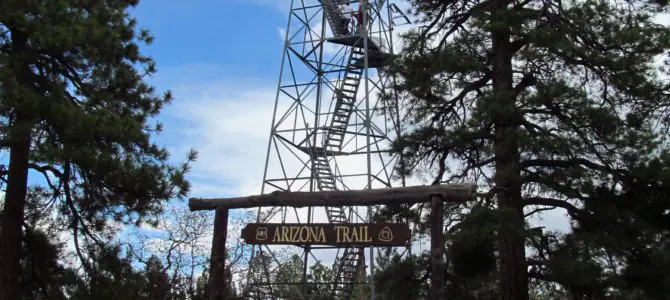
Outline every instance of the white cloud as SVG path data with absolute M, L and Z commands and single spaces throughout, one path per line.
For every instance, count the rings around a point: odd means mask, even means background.
M 174 90 L 177 102 L 166 110 L 166 114 L 180 123 L 166 124 L 166 130 L 177 131 L 184 141 L 183 149 L 194 147 L 199 153 L 199 157 L 193 167 L 192 175 L 194 183 L 193 193 L 211 196 L 215 193 L 240 194 L 242 187 L 260 184 L 264 160 L 270 128 L 275 92 L 271 85 L 259 85 L 252 82 L 229 80 L 199 85 L 195 87 L 181 87 Z M 174 152 L 183 152 L 182 148 Z
M 273 9 L 276 9 L 282 11 L 280 12 L 288 13 L 288 12 L 290 8 L 291 0 L 232 0 L 235 1 L 246 2 Z
M 281 41 L 283 42 L 286 38 L 286 28 L 282 27 L 277 27 L 280 40 Z

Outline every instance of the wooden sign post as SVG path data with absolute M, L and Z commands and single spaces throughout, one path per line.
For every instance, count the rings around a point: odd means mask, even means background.
M 444 284 L 445 266 L 443 258 L 445 252 L 443 236 L 443 202 L 459 203 L 472 200 L 475 196 L 475 184 L 452 184 L 450 185 L 437 185 L 349 191 L 301 192 L 287 192 L 277 191 L 269 194 L 232 198 L 217 198 L 209 199 L 193 198 L 189 199 L 189 206 L 192 211 L 201 210 L 216 210 L 214 237 L 212 247 L 212 260 L 210 268 L 210 299 L 225 299 L 225 289 L 228 285 L 225 281 L 225 245 L 227 232 L 228 210 L 238 208 L 269 207 L 275 206 L 298 207 L 341 206 L 363 206 L 397 204 L 431 203 L 431 283 L 431 299 L 441 300 L 445 299 Z M 248 244 L 328 245 L 393 246 L 403 246 L 410 238 L 409 228 L 403 224 L 259 224 L 255 223 L 246 225 L 241 234 Z
M 226 279 L 226 268 L 225 264 L 226 258 L 226 242 L 228 230 L 227 231 L 229 209 L 222 207 L 216 208 L 214 223 L 214 233 L 212 241 L 212 249 L 210 263 L 210 273 L 208 285 L 209 287 L 209 296 L 210 300 L 221 300 L 226 299 L 226 288 L 227 284 Z
M 443 215 L 444 207 L 443 198 L 439 195 L 431 195 L 431 251 L 430 255 L 431 259 L 431 282 L 430 299 L 439 300 L 446 300 L 444 288 L 446 268 L 445 269 L 444 259 L 445 247 L 443 231 L 444 223 Z

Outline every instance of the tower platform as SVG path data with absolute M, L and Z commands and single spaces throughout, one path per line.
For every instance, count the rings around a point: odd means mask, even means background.
M 379 46 L 380 43 L 374 38 L 368 38 L 368 67 L 373 68 L 378 68 L 388 64 L 393 55 L 392 55 L 381 50 Z M 360 48 L 364 48 L 364 41 L 362 35 L 349 35 L 347 36 L 339 36 L 327 39 L 326 41 L 336 44 Z M 360 68 L 364 68 L 364 58 L 355 59 L 353 66 Z
M 364 38 L 360 35 L 344 35 L 342 36 L 338 36 L 326 39 L 327 42 L 348 46 L 355 47 L 364 48 Z M 368 38 L 368 50 L 375 50 L 379 51 L 380 49 L 378 43 L 372 38 Z
M 393 57 L 391 54 L 378 51 L 368 51 L 368 68 L 379 68 L 389 64 Z M 365 63 L 364 58 L 360 58 L 355 61 L 354 66 L 361 68 L 365 68 Z

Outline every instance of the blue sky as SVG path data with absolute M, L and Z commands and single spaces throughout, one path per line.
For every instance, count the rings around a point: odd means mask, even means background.
M 189 148 L 194 148 L 201 153 L 189 177 L 193 184 L 191 196 L 200 197 L 224 196 L 245 193 L 259 193 L 265 149 L 269 133 L 271 112 L 283 45 L 279 29 L 286 26 L 286 12 L 289 2 L 278 0 L 233 0 L 167 1 L 146 0 L 130 12 L 137 18 L 139 27 L 148 28 L 155 38 L 151 45 L 143 47 L 143 52 L 156 60 L 158 72 L 150 81 L 161 91 L 170 89 L 175 95 L 174 103 L 165 109 L 158 119 L 165 124 L 164 131 L 154 140 L 160 144 L 168 147 L 175 160 L 181 159 Z
M 271 1 L 220 0 L 170 1 L 144 0 L 132 12 L 137 18 L 141 27 L 148 28 L 156 38 L 154 43 L 149 47 L 144 49 L 146 53 L 154 57 L 161 68 L 177 68 L 190 65 L 204 65 L 223 68 L 217 75 L 263 77 L 271 76 L 276 73 L 277 61 L 280 56 L 281 44 L 278 39 L 278 27 L 285 26 L 285 14 Z

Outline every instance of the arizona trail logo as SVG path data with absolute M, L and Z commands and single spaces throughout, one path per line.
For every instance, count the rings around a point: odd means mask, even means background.
M 393 234 L 391 230 L 388 226 L 385 226 L 380 232 L 378 236 L 378 239 L 383 242 L 388 242 L 393 240 Z

